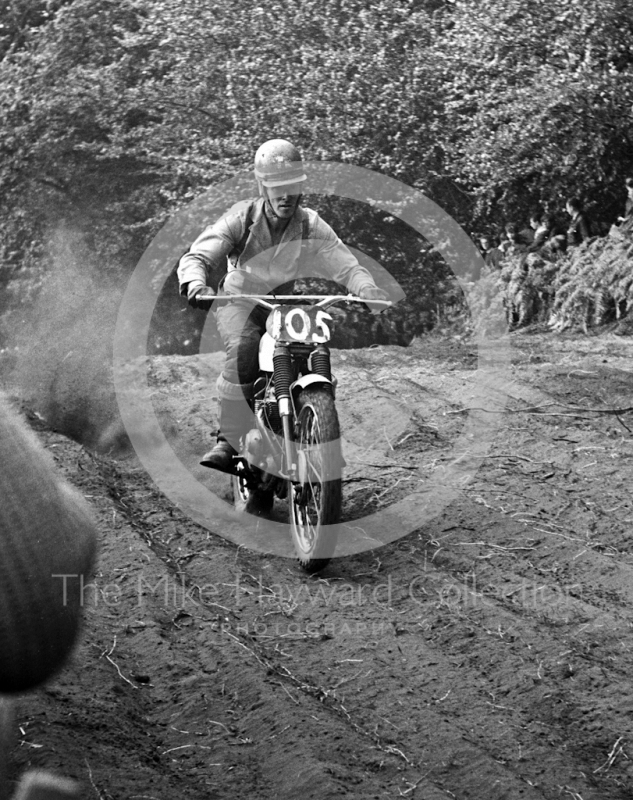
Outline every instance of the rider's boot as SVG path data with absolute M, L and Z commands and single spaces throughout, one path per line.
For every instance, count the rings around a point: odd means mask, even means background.
M 250 428 L 251 410 L 243 398 L 238 400 L 221 398 L 219 402 L 220 409 L 219 418 L 219 429 L 216 443 L 212 449 L 204 455 L 200 462 L 203 466 L 230 474 L 234 473 L 234 459 L 237 454 L 237 448 L 240 438 Z

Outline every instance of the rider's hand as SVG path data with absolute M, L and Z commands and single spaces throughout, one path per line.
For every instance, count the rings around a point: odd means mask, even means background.
M 215 293 L 211 287 L 207 286 L 199 286 L 190 293 L 188 297 L 188 302 L 192 307 L 207 310 L 211 307 Z M 204 297 L 200 297 L 201 294 Z
M 383 290 L 378 287 L 374 287 L 366 286 L 361 289 L 359 293 L 359 297 L 364 300 L 371 301 L 389 301 L 390 299 L 388 294 Z

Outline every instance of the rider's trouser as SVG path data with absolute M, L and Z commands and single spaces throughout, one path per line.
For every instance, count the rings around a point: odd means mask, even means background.
M 248 402 L 252 396 L 253 383 L 257 377 L 259 366 L 258 362 L 259 342 L 264 331 L 268 312 L 264 308 L 254 307 L 252 302 L 236 300 L 219 307 L 216 313 L 217 326 L 225 347 L 226 359 L 224 369 L 217 382 L 219 405 L 219 423 L 218 440 L 228 441 L 237 451 L 240 436 L 247 431 L 253 421 L 253 417 Z

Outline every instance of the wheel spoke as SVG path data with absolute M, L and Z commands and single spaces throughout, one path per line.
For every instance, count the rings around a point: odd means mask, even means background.
M 313 548 L 321 518 L 321 510 L 320 506 L 322 477 L 313 462 L 315 450 L 310 448 L 319 444 L 320 440 L 319 420 L 312 406 L 306 406 L 303 411 L 303 417 L 300 421 L 300 427 L 299 440 L 301 444 L 309 446 L 303 450 L 308 453 L 306 461 L 307 467 L 307 492 L 305 484 L 301 493 L 301 504 L 296 507 L 301 520 L 301 527 L 300 536 L 306 552 Z

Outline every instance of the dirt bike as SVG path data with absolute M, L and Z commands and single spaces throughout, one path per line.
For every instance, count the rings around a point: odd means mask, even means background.
M 341 448 L 339 422 L 335 402 L 336 381 L 331 372 L 329 347 L 332 317 L 326 310 L 335 303 L 359 302 L 381 310 L 390 305 L 390 301 L 368 301 L 351 295 L 228 295 L 215 297 L 214 302 L 226 302 L 237 298 L 250 300 L 269 310 L 265 332 L 260 341 L 259 354 L 260 373 L 254 384 L 253 399 L 248 401 L 254 416 L 254 425 L 241 439 L 233 477 L 234 506 L 237 510 L 259 515 L 271 512 L 275 497 L 287 500 L 291 533 L 296 554 L 303 569 L 311 574 L 323 568 L 333 555 L 337 542 L 342 503 L 342 470 L 344 463 Z

